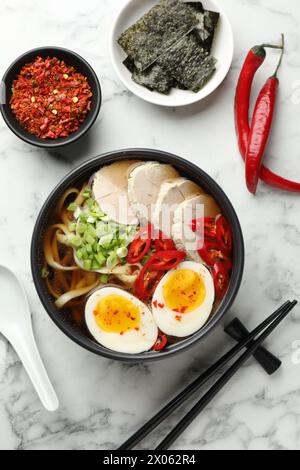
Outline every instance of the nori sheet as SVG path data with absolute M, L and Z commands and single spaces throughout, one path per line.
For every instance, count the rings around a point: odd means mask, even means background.
M 146 70 L 141 72 L 136 69 L 132 74 L 132 79 L 137 83 L 144 86 L 152 91 L 156 91 L 163 94 L 168 94 L 170 91 L 174 83 L 174 81 L 170 73 L 166 69 L 165 67 L 157 63 L 155 63 Z
M 219 13 L 207 10 L 202 13 L 197 13 L 196 17 L 197 16 L 199 23 L 195 29 L 199 40 L 200 45 L 206 50 L 210 52 L 212 47 L 215 31 L 217 27 L 219 19 Z
M 124 66 L 132 73 L 133 73 L 135 69 L 136 70 L 134 63 L 129 57 L 125 57 L 127 58 L 123 61 Z
M 149 67 L 144 71 L 138 71 L 135 66 L 133 61 L 128 57 L 122 62 L 131 73 L 132 75 L 132 80 L 138 84 L 146 87 L 151 91 L 157 91 L 164 94 L 168 94 L 173 86 L 175 81 L 166 69 L 162 66 L 156 63 Z
M 215 71 L 216 59 L 208 54 L 208 52 L 201 47 L 194 33 L 192 33 L 184 37 L 158 59 L 157 63 L 165 67 L 175 80 L 178 83 L 190 90 L 196 93 L 202 88 Z
M 180 83 L 175 79 L 173 79 L 173 87 L 181 90 L 186 90 L 184 91 L 188 90 L 188 88 L 182 84 Z
M 187 1 L 183 0 L 183 4 L 184 3 L 190 6 L 196 10 L 198 12 L 204 13 L 204 11 L 203 4 L 201 2 L 197 1 Z
M 196 11 L 178 0 L 162 0 L 156 5 L 136 23 L 130 27 L 119 37 L 118 42 L 123 49 L 133 62 L 138 70 L 142 71 L 156 61 L 158 57 L 166 51 L 183 36 L 187 34 L 197 25 L 198 21 Z

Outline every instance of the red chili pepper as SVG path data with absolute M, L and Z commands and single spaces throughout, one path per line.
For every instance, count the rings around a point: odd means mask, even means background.
M 159 351 L 160 351 L 166 347 L 167 343 L 167 336 L 161 333 L 160 333 L 157 338 L 156 342 L 152 348 L 152 350 Z
M 186 255 L 185 251 L 172 250 L 170 251 L 162 251 L 154 253 L 150 259 L 148 260 L 147 264 L 151 269 L 159 271 L 167 271 L 172 269 L 176 267 L 179 263 L 185 259 Z
M 230 227 L 228 222 L 223 216 L 219 216 L 216 220 L 216 235 L 217 241 L 222 251 L 228 254 L 230 254 L 232 250 L 232 236 Z
M 229 283 L 229 274 L 227 269 L 226 268 L 223 263 L 216 263 L 213 267 L 212 272 L 214 283 L 215 289 L 215 293 L 218 300 L 222 300 L 227 290 Z
M 262 164 L 261 169 L 259 175 L 262 181 L 263 181 L 268 185 L 274 188 L 279 189 L 286 191 L 298 193 L 300 193 L 300 183 L 290 180 L 287 179 L 273 172 L 265 166 L 263 165 Z
M 151 239 L 153 227 L 151 224 L 148 224 L 144 227 L 142 227 L 130 245 L 127 256 L 127 262 L 130 264 L 134 264 L 140 261 L 148 252 L 150 248 L 151 244 Z
M 259 46 L 254 46 L 248 53 L 240 74 L 236 91 L 235 102 L 235 123 L 238 140 L 239 148 L 242 155 L 246 154 L 248 142 L 248 137 L 250 129 L 249 126 L 249 115 L 250 93 L 255 74 L 264 61 L 266 56 L 265 46 L 261 45 Z
M 277 73 L 282 60 L 284 50 L 282 47 L 282 51 L 278 65 L 275 72 L 266 82 L 260 92 L 255 105 L 250 132 L 248 139 L 248 145 L 245 159 L 246 173 L 246 183 L 249 191 L 254 194 L 256 193 L 260 169 L 271 129 L 279 81 L 277 77 Z
M 191 223 L 191 228 L 193 232 L 199 232 L 201 236 L 202 235 L 207 238 L 215 239 L 216 237 L 216 223 L 215 218 L 211 217 L 204 217 L 197 219 L 193 219 Z
M 281 46 L 262 45 L 264 46 L 255 46 L 248 54 L 240 74 L 236 92 L 235 103 L 235 120 L 240 152 L 244 161 L 248 145 L 248 141 L 250 129 L 249 122 L 249 110 L 250 96 L 253 80 L 256 72 L 264 60 L 264 57 L 260 59 L 261 54 L 265 54 L 259 49 L 264 47 L 277 48 L 281 48 Z M 286 179 L 273 172 L 263 164 L 262 164 L 259 175 L 260 179 L 268 185 L 275 188 L 292 192 L 300 192 L 300 183 Z
M 154 246 L 157 251 L 165 251 L 176 250 L 175 244 L 174 243 L 172 239 L 166 238 L 162 231 L 159 230 L 159 231 L 154 234 L 155 236 Z
M 225 254 L 223 252 L 220 248 L 219 244 L 215 241 L 210 241 L 204 240 L 202 247 L 198 250 L 198 252 L 203 261 L 209 266 L 213 266 L 216 262 L 221 262 L 228 268 L 226 269 L 231 269 L 232 264 L 230 258 Z

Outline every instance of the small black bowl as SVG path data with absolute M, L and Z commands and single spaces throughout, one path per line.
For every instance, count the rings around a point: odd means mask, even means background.
M 3 76 L 1 85 L 0 108 L 3 118 L 10 129 L 21 139 L 30 144 L 40 147 L 51 149 L 64 146 L 75 141 L 84 135 L 91 127 L 94 123 L 99 113 L 101 105 L 101 89 L 99 81 L 96 74 L 90 65 L 80 56 L 74 52 L 60 47 L 43 47 L 30 50 L 19 57 L 12 63 Z M 61 60 L 64 60 L 67 65 L 72 66 L 86 77 L 93 93 L 91 108 L 84 121 L 76 132 L 70 134 L 69 136 L 56 139 L 42 139 L 27 132 L 18 122 L 9 105 L 12 93 L 12 85 L 14 81 L 24 65 L 34 61 L 38 55 L 43 58 L 52 57 L 56 57 Z
M 239 221 L 231 203 L 223 191 L 215 181 L 197 166 L 183 159 L 172 154 L 156 150 L 144 149 L 129 149 L 107 153 L 96 157 L 84 163 L 69 173 L 56 187 L 51 193 L 42 208 L 35 225 L 31 245 L 31 268 L 35 287 L 42 303 L 48 314 L 60 329 L 70 338 L 85 349 L 104 357 L 127 362 L 145 362 L 163 359 L 185 350 L 201 340 L 205 335 L 211 331 L 230 308 L 238 292 L 243 274 L 244 262 L 244 246 L 243 237 Z M 85 181 L 89 180 L 90 176 L 102 166 L 125 159 L 135 159 L 147 161 L 156 161 L 173 165 L 179 173 L 192 180 L 214 197 L 224 215 L 227 219 L 231 227 L 233 238 L 233 267 L 229 286 L 225 296 L 215 313 L 201 330 L 177 343 L 170 345 L 160 353 L 148 352 L 134 355 L 116 352 L 103 347 L 77 327 L 70 323 L 66 317 L 60 314 L 55 307 L 52 299 L 41 276 L 41 270 L 43 257 L 42 248 L 45 230 L 50 222 L 52 214 L 58 200 L 66 189 L 77 184 L 81 184 Z

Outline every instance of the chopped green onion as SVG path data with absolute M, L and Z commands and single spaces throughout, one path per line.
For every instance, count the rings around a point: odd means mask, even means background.
M 100 277 L 100 282 L 103 284 L 107 284 L 107 283 L 109 279 L 109 275 L 105 274 L 102 274 Z
M 117 256 L 114 252 L 110 254 L 108 258 L 107 257 L 106 265 L 108 269 L 112 269 L 117 265 L 119 261 Z
M 86 224 L 86 229 L 85 231 L 94 238 L 98 237 L 97 236 L 96 229 L 92 226 L 94 225 L 89 224 L 87 226 Z
M 75 211 L 77 208 L 78 207 L 76 203 L 72 202 L 74 203 L 70 203 L 67 209 L 67 210 L 71 212 L 75 212 Z
M 86 199 L 90 198 L 91 194 L 91 190 L 89 188 L 85 188 L 85 189 L 82 193 L 82 197 Z
M 82 244 L 82 240 L 80 236 L 74 236 L 70 238 L 69 242 L 72 247 L 76 248 L 81 246 Z
M 92 264 L 92 260 L 88 259 L 86 259 L 85 261 L 84 259 L 83 267 L 84 265 L 84 269 L 89 270 L 91 270 Z
M 90 254 L 93 253 L 93 246 L 91 244 L 87 244 L 86 247 L 87 254 L 88 253 Z
M 143 265 L 145 265 L 148 260 L 150 259 L 151 255 L 146 255 L 142 258 L 141 263 Z
M 84 238 L 87 243 L 91 245 L 93 245 L 95 241 L 95 238 L 87 232 L 84 234 Z
M 99 241 L 99 245 L 104 247 L 105 248 L 109 248 L 113 238 L 113 234 L 108 234 L 103 236 L 102 236 Z
M 116 255 L 120 258 L 124 258 L 126 257 L 128 253 L 128 249 L 125 247 L 121 247 L 116 250 Z
M 87 222 L 88 215 L 86 213 L 82 212 L 81 212 L 79 216 L 80 221 L 83 222 Z
M 92 261 L 92 269 L 95 270 L 99 269 L 100 267 L 99 263 L 94 259 Z
M 84 223 L 80 222 L 76 225 L 76 230 L 78 234 L 84 234 L 86 229 L 86 225 Z
M 41 270 L 41 276 L 44 280 L 45 279 L 49 276 L 50 273 L 47 267 L 43 267 Z
M 100 266 L 99 267 L 103 266 L 105 263 L 106 259 L 102 253 L 100 252 L 95 255 L 95 259 L 96 259 Z
M 86 200 L 87 207 L 88 206 L 91 210 L 91 208 L 95 207 L 95 202 L 93 198 L 90 198 Z

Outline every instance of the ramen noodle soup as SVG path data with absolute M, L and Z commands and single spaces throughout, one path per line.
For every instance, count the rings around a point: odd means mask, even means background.
M 178 172 L 173 166 L 153 161 L 123 160 L 102 167 L 84 183 L 67 189 L 56 204 L 43 239 L 43 266 L 41 274 L 58 312 L 96 342 L 113 351 L 134 354 L 152 350 L 153 354 L 197 332 L 204 326 L 226 294 L 232 269 L 232 237 L 231 230 L 216 201 L 199 186 Z

